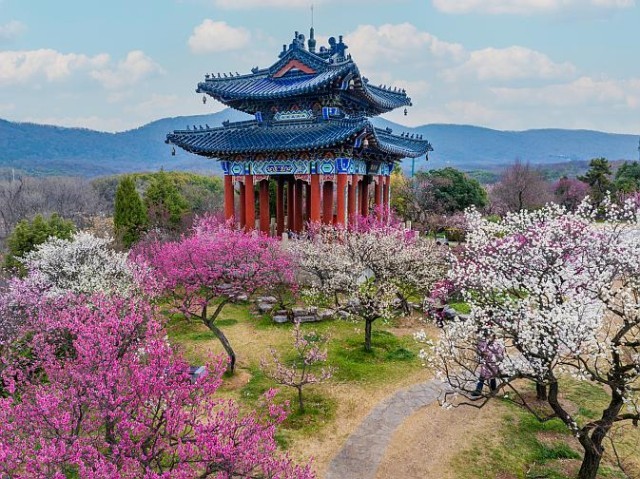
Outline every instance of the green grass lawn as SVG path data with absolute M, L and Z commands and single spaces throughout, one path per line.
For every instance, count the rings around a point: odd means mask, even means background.
M 336 416 L 337 400 L 331 394 L 332 385 L 353 384 L 358 391 L 369 387 L 394 389 L 393 385 L 404 380 L 409 373 L 424 374 L 423 368 L 417 354 L 419 347 L 410 335 L 399 337 L 386 330 L 391 326 L 380 321 L 374 323 L 372 338 L 373 352 L 364 351 L 364 322 L 335 319 L 302 325 L 303 331 L 314 331 L 328 338 L 327 347 L 328 357 L 327 364 L 336 368 L 334 375 L 326 384 L 307 386 L 304 391 L 305 413 L 297 412 L 297 393 L 296 389 L 279 386 L 278 403 L 290 402 L 292 412 L 279 429 L 277 437 L 280 444 L 286 448 L 295 441 L 314 434 L 333 421 L 341 420 Z M 235 378 L 246 377 L 240 385 L 234 385 L 234 378 L 226 378 L 220 391 L 221 396 L 238 400 L 249 410 L 255 408 L 265 392 L 277 385 L 261 371 L 260 362 L 261 358 L 270 359 L 270 348 L 275 349 L 285 360 L 293 354 L 293 323 L 276 324 L 269 317 L 256 314 L 249 303 L 227 304 L 216 323 L 228 338 L 237 355 L 238 363 Z M 169 339 L 181 349 L 192 364 L 202 364 L 213 354 L 223 354 L 217 338 L 202 324 L 185 319 L 181 314 L 171 314 L 165 310 Z
M 547 422 L 540 422 L 523 409 L 503 400 L 497 409 L 501 415 L 500 426 L 491 433 L 491 441 L 485 437 L 473 441 L 471 448 L 459 452 L 455 458 L 453 466 L 461 479 L 483 478 L 552 479 L 574 479 L 582 457 L 582 448 L 563 423 L 557 418 Z M 579 424 L 599 416 L 606 402 L 607 394 L 601 388 L 585 382 L 566 381 L 563 385 L 565 393 L 564 401 L 573 404 L 577 409 L 576 417 Z M 605 456 L 598 478 L 623 479 L 627 478 L 609 457 Z M 617 446 L 633 460 L 633 450 L 629 449 L 633 445 L 637 454 L 638 433 L 618 439 Z M 629 470 L 634 470 L 640 457 L 636 455 L 636 465 L 628 463 Z M 611 452 L 611 447 L 607 443 L 607 449 Z

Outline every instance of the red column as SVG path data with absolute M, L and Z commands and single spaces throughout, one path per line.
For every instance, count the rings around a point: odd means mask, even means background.
M 384 179 L 383 202 L 384 206 L 385 214 L 388 214 L 390 211 L 390 197 L 391 177 L 387 175 Z
M 382 203 L 383 192 L 382 183 L 382 177 L 378 176 L 375 185 L 374 193 L 376 210 L 379 211 L 381 207 Z
M 224 175 L 224 203 L 225 219 L 228 220 L 232 219 L 234 216 L 234 194 L 233 177 L 230 175 Z
M 253 180 L 253 175 L 245 175 L 245 200 L 246 220 L 245 231 L 252 231 L 255 227 L 255 192 Z
M 269 199 L 269 180 L 264 180 L 259 183 L 260 189 L 259 203 L 260 213 L 260 231 L 268 235 L 269 235 L 270 229 L 270 222 Z
M 295 179 L 288 179 L 287 182 L 287 229 L 291 231 L 294 229 L 294 187 Z
M 360 196 L 360 204 L 361 214 L 363 217 L 367 217 L 369 212 L 369 177 L 365 175 L 362 178 Z
M 340 225 L 345 225 L 346 221 L 346 193 L 348 177 L 346 174 L 337 174 L 337 218 L 336 223 Z
M 311 179 L 310 188 L 311 192 L 310 199 L 310 222 L 315 223 L 319 223 L 321 220 L 321 200 L 320 181 L 319 175 L 315 174 L 311 175 Z
M 300 180 L 295 181 L 294 218 L 294 231 L 297 233 L 301 232 L 303 227 L 303 193 L 304 183 Z
M 357 176 L 352 174 L 352 180 L 348 187 L 348 199 L 347 203 L 348 219 L 348 224 L 355 222 L 356 212 L 356 200 L 357 180 Z
M 333 181 L 326 181 L 323 185 L 323 213 L 322 222 L 325 224 L 333 224 Z
M 309 223 L 311 216 L 311 187 L 310 183 L 305 183 L 305 221 Z
M 284 230 L 284 180 L 281 176 L 277 178 L 276 199 L 276 231 L 277 236 L 281 237 Z
M 241 182 L 239 187 L 240 197 L 239 205 L 240 213 L 240 228 L 244 228 L 246 224 L 246 193 L 245 195 L 246 190 L 244 182 Z

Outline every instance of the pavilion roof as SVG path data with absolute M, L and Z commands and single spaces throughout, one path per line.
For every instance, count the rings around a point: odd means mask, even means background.
M 358 110 L 368 115 L 376 115 L 387 112 L 399 107 L 411 105 L 411 100 L 403 89 L 370 85 L 368 79 L 362 76 L 351 56 L 343 54 L 347 47 L 341 41 L 336 46 L 334 38 L 331 49 L 322 49 L 317 53 L 305 49 L 304 43 L 294 39 L 293 43 L 281 53 L 280 59 L 271 67 L 264 69 L 254 68 L 250 74 L 230 74 L 206 75 L 205 81 L 198 84 L 197 92 L 206 94 L 230 106 L 252 114 L 260 108 L 256 103 L 278 100 L 291 99 L 307 96 L 338 95 Z
M 166 142 L 177 146 L 195 154 L 212 157 L 222 157 L 234 154 L 248 154 L 274 152 L 304 151 L 342 146 L 353 147 L 359 137 L 361 146 L 363 137 L 369 137 L 367 149 L 373 153 L 380 152 L 395 156 L 399 159 L 405 157 L 418 157 L 432 150 L 430 143 L 420 138 L 392 134 L 391 130 L 375 128 L 366 117 L 323 120 L 298 120 L 265 124 L 261 124 L 254 120 L 224 124 L 224 126 L 215 128 L 203 127 L 175 131 L 167 136 Z

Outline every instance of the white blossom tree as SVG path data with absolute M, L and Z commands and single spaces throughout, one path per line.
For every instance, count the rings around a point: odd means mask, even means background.
M 514 393 L 515 402 L 542 420 L 560 418 L 579 440 L 585 452 L 578 479 L 595 479 L 604 451 L 604 440 L 617 422 L 630 421 L 635 424 L 640 420 L 638 401 L 640 374 L 640 239 L 637 229 L 637 208 L 631 202 L 621 209 L 607 201 L 602 207 L 606 212 L 606 222 L 595 225 L 595 212 L 584 205 L 576 214 L 566 212 L 560 207 L 550 206 L 535 212 L 522 212 L 507 216 L 501 224 L 489 223 L 473 212 L 467 215 L 471 230 L 467 237 L 469 242 L 453 263 L 450 278 L 473 308 L 469 319 L 451 321 L 445 325 L 441 339 L 434 348 L 434 359 L 441 375 L 456 393 L 473 398 L 477 393 L 476 379 L 488 361 L 478 348 L 486 338 L 494 338 L 502 353 L 492 358 L 493 378 L 498 380 L 497 390 L 507 389 Z M 581 422 L 561 398 L 561 377 L 568 375 L 600 385 L 610 394 L 610 401 L 599 418 Z M 543 418 L 522 392 L 522 380 L 548 388 L 546 400 L 552 412 Z M 472 403 L 480 408 L 495 392 L 484 395 L 484 402 Z M 449 393 L 444 400 L 453 401 Z
M 125 296 L 131 293 L 133 289 L 137 288 L 144 273 L 141 268 L 130 262 L 127 254 L 115 251 L 110 246 L 111 240 L 97 237 L 85 232 L 79 232 L 69 240 L 52 238 L 25 256 L 22 262 L 29 274 L 27 280 L 39 284 L 48 296 L 58 296 L 69 293 L 90 295 L 94 293 L 117 294 Z
M 381 224 L 372 225 L 360 230 L 349 230 L 327 227 L 314 232 L 310 238 L 292 241 L 291 248 L 300 268 L 316 277 L 318 292 L 326 298 L 333 298 L 340 309 L 362 319 L 365 323 L 365 350 L 372 351 L 372 324 L 380 318 L 390 318 L 399 313 L 397 301 L 410 291 L 415 294 L 424 295 L 446 271 L 445 256 L 442 249 L 433 242 L 419 237 L 401 228 Z

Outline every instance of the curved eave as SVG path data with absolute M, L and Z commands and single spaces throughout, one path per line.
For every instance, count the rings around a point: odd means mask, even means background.
M 338 64 L 326 66 L 325 70 L 315 74 L 301 74 L 287 75 L 280 78 L 273 78 L 268 70 L 262 70 L 254 74 L 224 78 L 210 78 L 198 84 L 196 92 L 206 94 L 223 103 L 233 107 L 235 103 L 247 101 L 265 101 L 292 98 L 313 94 L 320 95 L 336 94 L 354 98 L 369 114 L 380 114 L 388 112 L 400 107 L 411 105 L 411 99 L 403 92 L 373 86 L 362 80 L 360 71 L 352 60 Z M 357 86 L 347 88 L 340 83 L 349 78 L 357 79 Z
M 320 93 L 329 92 L 334 81 L 339 77 L 347 73 L 350 65 L 343 65 L 315 75 L 303 74 L 274 79 L 267 75 L 261 75 L 209 80 L 199 83 L 196 92 L 207 94 L 224 103 L 239 101 L 262 101 L 295 97 L 315 92 Z
M 386 153 L 398 156 L 404 158 L 416 158 L 425 155 L 433 149 L 430 143 L 426 140 L 404 137 L 392 134 L 382 129 L 375 128 L 373 132 L 377 145 L 378 149 Z
M 192 153 L 209 157 L 220 157 L 237 154 L 252 154 L 262 152 L 303 151 L 335 147 L 350 142 L 370 124 L 366 119 L 347 119 L 322 122 L 291 122 L 280 125 L 260 125 L 253 121 L 230 124 L 224 127 L 195 130 L 179 130 L 167 135 L 166 143 L 172 144 Z

